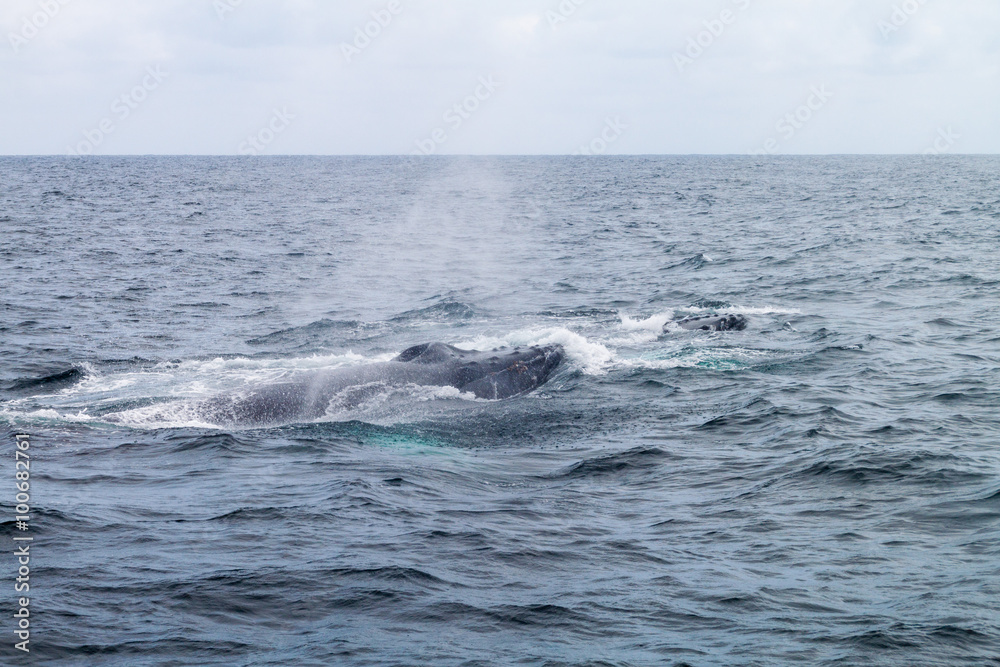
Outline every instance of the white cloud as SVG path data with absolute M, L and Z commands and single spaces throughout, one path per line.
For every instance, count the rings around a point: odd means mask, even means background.
M 443 113 L 473 89 L 479 76 L 495 76 L 504 85 L 439 147 L 444 152 L 495 153 L 572 153 L 612 116 L 628 118 L 629 130 L 608 151 L 641 153 L 750 152 L 775 133 L 778 119 L 801 104 L 811 85 L 827 84 L 837 96 L 779 148 L 784 152 L 922 152 L 939 127 L 952 125 L 962 138 L 955 152 L 999 152 L 1000 68 L 1000 4 L 968 0 L 928 0 L 888 37 L 878 28 L 904 0 L 621 0 L 586 0 L 553 28 L 546 12 L 561 11 L 557 0 L 401 0 L 398 14 L 348 63 L 341 50 L 390 0 L 343 3 L 303 0 L 257 3 L 246 0 L 220 18 L 211 0 L 159 0 L 154 4 L 111 0 L 65 0 L 29 39 L 18 40 L 26 21 L 60 0 L 8 0 L 0 9 L 5 44 L 0 49 L 1 153 L 63 153 L 106 115 L 114 99 L 137 84 L 147 66 L 161 65 L 171 76 L 97 150 L 109 153 L 233 153 L 248 134 L 259 131 L 276 108 L 293 109 L 297 120 L 267 150 L 272 153 L 408 153 L 441 122 Z M 680 73 L 673 56 L 698 37 L 710 45 Z M 704 35 L 725 9 L 736 18 L 709 41 Z

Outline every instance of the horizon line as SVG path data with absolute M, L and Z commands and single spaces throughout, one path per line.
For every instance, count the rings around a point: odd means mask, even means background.
M 804 157 L 899 157 L 903 156 L 942 157 L 974 156 L 989 157 L 1000 156 L 1000 153 L 976 152 L 957 152 L 931 153 L 921 152 L 917 153 L 775 153 L 771 154 L 749 153 L 609 153 L 590 155 L 575 153 L 458 153 L 415 155 L 411 153 L 279 153 L 259 155 L 249 155 L 226 153 L 115 153 L 86 155 L 59 153 L 0 153 L 0 158 L 65 158 L 69 159 L 143 157 L 216 157 L 249 158 L 310 157 L 383 157 L 422 158 L 491 157 L 495 158 L 510 157 L 570 157 L 593 158 L 636 157 L 736 157 L 759 158 Z

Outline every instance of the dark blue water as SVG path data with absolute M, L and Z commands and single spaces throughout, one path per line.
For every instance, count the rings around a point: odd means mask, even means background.
M 13 529 L 13 433 L 32 434 L 32 654 L 35 665 L 985 665 L 1000 662 L 1000 163 L 995 157 L 635 158 L 180 158 L 0 159 L 0 425 L 6 472 L 0 471 L 5 533 Z M 541 390 L 505 401 L 480 401 L 440 388 L 395 389 L 312 422 L 253 429 L 216 428 L 197 407 L 209 397 L 304 371 L 386 360 L 410 345 L 435 340 L 475 349 L 561 342 L 568 359 Z M 663 325 L 684 315 L 741 312 L 751 324 L 742 332 L 690 332 Z M 2 559 L 3 610 L 14 610 L 14 556 Z M 13 662 L 13 620 L 4 612 L 2 661 Z

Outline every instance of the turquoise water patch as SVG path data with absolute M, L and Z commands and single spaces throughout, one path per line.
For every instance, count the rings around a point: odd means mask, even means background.
M 398 430 L 387 429 L 366 425 L 357 429 L 355 433 L 363 445 L 371 446 L 394 451 L 401 454 L 412 456 L 443 456 L 449 458 L 458 458 L 458 449 L 446 441 L 429 435 Z
M 732 350 L 728 348 L 697 348 L 688 347 L 678 350 L 656 350 L 639 355 L 630 360 L 637 365 L 663 369 L 674 368 L 697 367 L 715 370 L 737 370 L 750 366 L 749 361 L 732 356 Z

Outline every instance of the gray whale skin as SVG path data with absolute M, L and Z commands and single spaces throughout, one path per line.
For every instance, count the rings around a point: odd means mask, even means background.
M 729 331 L 740 331 L 745 329 L 748 323 L 747 318 L 742 315 L 729 314 L 727 315 L 717 315 L 702 317 L 691 317 L 673 322 L 683 329 L 688 330 Z
M 202 416 L 214 423 L 259 425 L 297 422 L 316 419 L 324 415 L 332 399 L 350 407 L 390 386 L 415 385 L 450 386 L 484 399 L 505 399 L 529 392 L 545 382 L 564 357 L 564 349 L 559 345 L 534 346 L 522 348 L 504 348 L 491 351 L 468 351 L 437 342 L 412 346 L 390 361 L 316 372 L 294 380 L 255 387 L 245 392 L 222 395 L 205 401 L 200 410 Z

